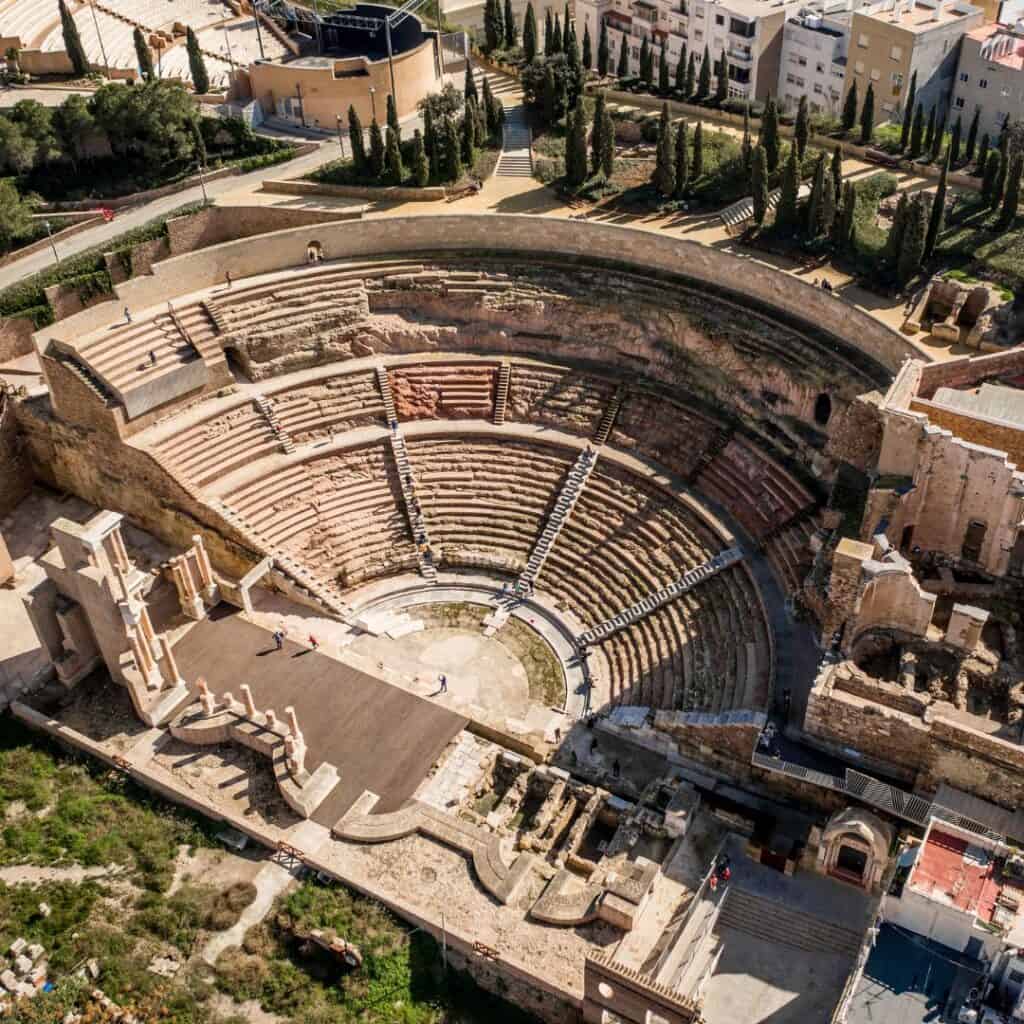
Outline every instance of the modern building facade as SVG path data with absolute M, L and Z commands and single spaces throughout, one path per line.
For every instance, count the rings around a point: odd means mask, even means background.
M 807 95 L 812 114 L 839 115 L 844 91 L 848 46 L 852 16 L 847 0 L 834 3 L 803 8 L 785 22 L 777 93 L 783 111 L 791 113 L 796 109 L 802 96 Z
M 856 84 L 861 102 L 870 83 L 875 95 L 874 115 L 876 123 L 901 118 L 912 76 L 917 73 L 917 99 L 927 111 L 935 105 L 941 111 L 947 110 L 951 100 L 962 36 L 983 24 L 984 10 L 963 0 L 888 0 L 880 7 L 862 8 L 852 12 L 844 95 Z
M 979 135 L 986 132 L 993 138 L 1000 132 L 1007 118 L 1018 119 L 1024 109 L 1024 23 L 1018 21 L 1014 26 L 994 24 L 983 25 L 967 33 L 963 38 L 952 103 L 954 113 L 962 116 L 966 123 L 979 111 Z

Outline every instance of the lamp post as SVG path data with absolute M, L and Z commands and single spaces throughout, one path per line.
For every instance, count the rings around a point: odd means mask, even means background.
M 60 260 L 52 235 L 50 222 L 45 219 L 44 224 L 52 250 L 54 254 L 56 263 L 59 268 L 60 265 Z
M 108 81 L 110 78 L 110 68 L 100 30 L 94 1 L 90 6 L 99 43 Z
M 344 157 L 344 148 L 342 122 L 342 117 L 339 113 L 336 117 L 339 146 L 342 158 Z
M 208 205 L 209 201 L 204 178 L 204 167 L 201 161 L 198 165 L 200 182 L 203 198 L 203 205 Z
M 253 0 L 252 6 L 254 15 L 254 19 L 261 59 L 265 59 L 265 54 L 261 30 L 260 21 L 259 0 Z
M 376 90 L 374 86 L 370 86 L 369 91 L 371 100 L 372 110 L 372 115 L 374 120 L 376 120 L 375 95 Z

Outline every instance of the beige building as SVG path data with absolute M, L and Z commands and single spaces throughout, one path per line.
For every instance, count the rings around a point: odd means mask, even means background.
M 875 99 L 874 116 L 877 123 L 901 118 L 912 76 L 917 73 L 917 98 L 927 113 L 934 104 L 942 111 L 949 106 L 963 34 L 982 24 L 985 16 L 981 8 L 959 0 L 888 0 L 882 6 L 854 11 L 851 22 L 844 97 L 856 82 L 859 103 L 863 102 L 869 83 L 873 86 Z

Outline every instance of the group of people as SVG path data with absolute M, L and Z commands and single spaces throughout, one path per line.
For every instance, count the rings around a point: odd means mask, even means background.
M 825 278 L 820 279 L 815 278 L 813 283 L 815 287 L 819 287 L 823 290 L 830 293 L 834 292 L 834 289 L 831 283 Z
M 283 649 L 283 645 L 287 634 L 285 628 L 281 627 L 272 634 L 272 638 L 275 644 L 275 649 L 279 651 Z M 307 639 L 307 641 L 313 651 L 319 649 L 319 642 L 315 635 L 311 633 Z

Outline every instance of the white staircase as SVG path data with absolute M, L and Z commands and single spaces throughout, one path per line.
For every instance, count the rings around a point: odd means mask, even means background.
M 532 177 L 533 170 L 532 162 L 531 134 L 526 118 L 523 106 L 505 107 L 505 122 L 503 128 L 503 144 L 496 171 L 496 177 Z
M 494 425 L 503 425 L 505 416 L 510 386 L 511 366 L 509 360 L 503 360 L 500 366 L 497 389 L 494 407 L 493 419 Z
M 272 432 L 280 443 L 284 453 L 289 454 L 295 451 L 295 445 L 289 434 L 282 428 L 270 403 L 262 394 L 254 394 L 253 401 L 255 406 L 267 422 Z
M 726 227 L 736 227 L 753 218 L 753 197 L 746 197 L 737 201 L 719 212 L 718 217 Z M 781 189 L 776 189 L 769 193 L 767 210 L 771 212 L 777 207 L 781 194 Z M 798 200 L 803 200 L 810 195 L 810 186 L 804 184 L 798 188 Z
M 607 407 L 597 428 L 592 438 L 592 443 L 598 447 L 604 445 L 607 441 L 626 395 L 626 389 L 620 385 L 616 390 L 612 399 Z
M 710 560 L 684 574 L 680 579 L 654 592 L 610 618 L 603 621 L 577 638 L 579 644 L 588 645 L 602 641 L 615 632 L 638 621 L 658 608 L 677 598 L 702 582 L 741 560 L 743 556 L 742 550 L 734 547 L 724 550 Z
M 526 567 L 517 580 L 515 587 L 516 593 L 524 596 L 529 593 L 565 523 L 570 516 L 596 462 L 598 452 L 587 447 L 578 457 L 566 477 L 553 509 L 540 536 L 534 546 Z
M 382 366 L 376 366 L 375 373 L 388 421 L 389 439 L 398 474 L 406 514 L 417 550 L 418 568 L 421 575 L 432 582 L 436 582 L 437 573 L 432 556 L 432 548 L 426 524 L 416 494 L 415 483 L 405 441 L 398 425 L 397 412 L 394 402 L 387 370 Z

